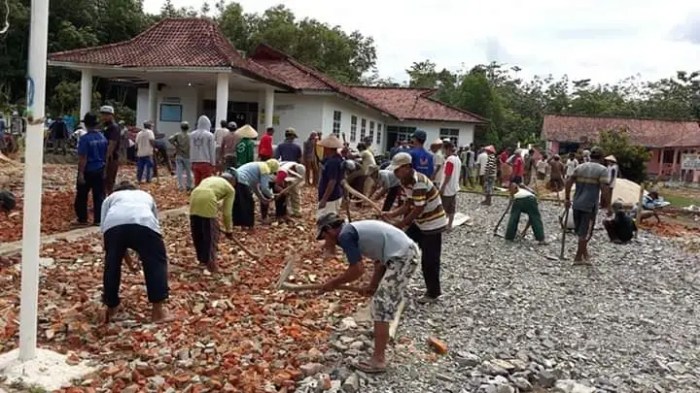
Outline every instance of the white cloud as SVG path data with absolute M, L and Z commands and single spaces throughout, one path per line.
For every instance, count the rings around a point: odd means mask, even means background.
M 523 76 L 552 74 L 556 77 L 567 73 L 571 79 L 591 78 L 595 82 L 615 82 L 625 77 L 638 74 L 644 79 L 653 79 L 674 75 L 676 70 L 695 70 L 700 68 L 699 18 L 690 19 L 689 15 L 700 15 L 700 6 L 693 0 L 594 0 L 582 1 L 538 0 L 534 1 L 498 0 L 487 2 L 472 0 L 355 0 L 351 2 L 307 0 L 239 0 L 246 12 L 260 12 L 282 2 L 300 18 L 309 17 L 341 27 L 347 31 L 357 30 L 374 38 L 377 46 L 379 74 L 401 81 L 408 79 L 405 70 L 414 62 L 429 58 L 440 67 L 455 70 L 494 60 L 521 67 Z M 144 0 L 147 12 L 158 12 L 163 0 Z M 172 0 L 176 6 L 201 6 L 189 0 Z

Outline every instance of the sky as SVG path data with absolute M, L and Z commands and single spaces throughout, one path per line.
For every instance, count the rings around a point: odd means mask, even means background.
M 700 0 L 492 0 L 487 2 L 471 0 L 289 0 L 285 1 L 239 0 L 245 12 L 262 12 L 269 7 L 282 3 L 292 10 L 298 18 L 310 17 L 340 27 L 347 32 L 358 30 L 364 35 L 374 37 L 377 51 L 377 67 L 379 75 L 400 82 L 409 80 L 405 71 L 412 63 L 428 59 L 437 64 L 438 70 L 445 68 L 455 71 L 494 61 L 522 68 L 520 75 L 527 78 L 537 75 L 552 75 L 557 78 L 565 74 L 572 80 L 589 78 L 595 83 L 613 83 L 630 76 L 637 76 L 643 80 L 653 80 L 674 75 L 677 70 L 700 71 Z M 143 0 L 146 12 L 157 13 L 164 0 Z M 175 6 L 201 7 L 201 0 L 172 0 Z

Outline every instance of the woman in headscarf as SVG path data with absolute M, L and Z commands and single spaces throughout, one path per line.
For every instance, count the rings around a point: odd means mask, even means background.
M 241 138 L 236 147 L 237 165 L 240 167 L 248 163 L 252 163 L 254 160 L 255 145 L 252 139 L 257 138 L 258 134 L 256 130 L 249 125 L 245 125 L 234 132 Z
M 240 166 L 237 170 L 236 196 L 233 207 L 233 221 L 235 226 L 241 226 L 249 230 L 253 229 L 255 220 L 254 216 L 255 202 L 253 198 L 253 193 L 257 196 L 261 205 L 261 215 L 264 222 L 267 221 L 267 209 L 270 202 L 273 198 L 273 194 L 269 184 L 273 182 L 280 165 L 277 159 L 270 159 L 264 162 L 250 162 Z

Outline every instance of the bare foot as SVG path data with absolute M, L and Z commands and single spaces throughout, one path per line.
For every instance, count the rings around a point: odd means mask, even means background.
M 169 313 L 162 303 L 154 303 L 151 314 L 151 319 L 153 323 L 164 323 L 172 321 L 175 319 L 174 316 Z

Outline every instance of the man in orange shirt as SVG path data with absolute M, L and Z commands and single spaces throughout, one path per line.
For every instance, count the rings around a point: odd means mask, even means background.
M 273 146 L 272 148 L 273 140 L 272 136 L 274 133 L 274 128 L 269 126 L 266 130 L 266 134 L 262 136 L 258 148 L 258 160 L 265 161 L 272 158 L 273 154 Z

